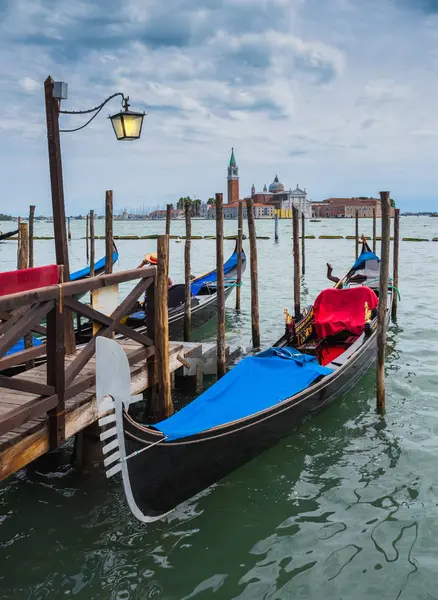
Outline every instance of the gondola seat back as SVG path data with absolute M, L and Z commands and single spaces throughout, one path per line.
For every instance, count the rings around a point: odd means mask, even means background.
M 0 273 L 0 296 L 27 291 L 47 286 L 53 285 L 58 283 L 59 272 L 57 264 L 31 268 Z
M 359 287 L 344 289 L 336 289 L 332 288 L 324 290 L 319 294 L 314 303 L 314 322 L 315 332 L 318 339 L 322 339 L 331 336 L 335 336 L 345 331 L 349 332 L 354 335 L 361 335 L 365 328 L 366 317 L 365 306 L 369 310 L 375 309 L 378 304 L 378 299 L 374 291 L 364 285 Z

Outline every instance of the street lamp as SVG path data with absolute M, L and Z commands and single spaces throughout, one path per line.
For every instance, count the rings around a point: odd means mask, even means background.
M 99 105 L 90 109 L 79 111 L 73 111 L 61 110 L 61 101 L 67 98 L 68 92 L 68 85 L 63 82 L 56 82 L 49 76 L 45 82 L 45 100 L 50 174 L 56 257 L 57 265 L 64 265 L 64 280 L 68 282 L 70 278 L 63 182 L 60 137 L 60 132 L 72 132 L 81 130 L 91 123 L 109 101 L 118 96 L 122 98 L 123 111 L 110 117 L 117 140 L 132 140 L 140 138 L 143 120 L 145 113 L 134 112 L 129 110 L 128 98 L 119 92 L 108 97 Z M 82 114 L 92 114 L 91 118 L 84 124 L 74 129 L 59 129 L 59 114 L 77 115 Z M 68 317 L 65 321 L 65 343 L 67 354 L 75 352 L 75 344 L 72 320 Z

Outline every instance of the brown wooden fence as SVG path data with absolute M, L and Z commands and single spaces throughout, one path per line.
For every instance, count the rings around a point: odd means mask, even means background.
M 0 388 L 33 394 L 35 398 L 0 414 L 0 435 L 15 429 L 31 419 L 47 414 L 49 418 L 49 436 L 51 448 L 56 448 L 65 441 L 65 402 L 95 385 L 95 372 L 82 373 L 95 352 L 95 339 L 97 335 L 107 337 L 117 334 L 135 341 L 142 346 L 129 355 L 129 362 L 133 364 L 154 355 L 153 291 L 156 267 L 145 267 L 41 288 L 0 297 Z M 97 289 L 139 279 L 138 283 L 113 312 L 109 316 L 77 300 L 76 296 Z M 67 360 L 64 341 L 65 319 L 71 317 L 72 311 L 100 325 L 100 329 Z M 148 288 L 148 335 L 121 323 L 122 320 Z M 7 352 L 30 331 L 46 336 L 43 344 L 6 356 Z M 45 377 L 41 375 L 41 366 L 13 376 L 6 375 L 4 371 L 46 357 L 46 366 L 43 370 Z M 46 326 L 40 323 L 46 319 Z

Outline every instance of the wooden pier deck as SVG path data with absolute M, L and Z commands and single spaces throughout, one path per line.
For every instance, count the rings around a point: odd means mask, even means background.
M 19 427 L 0 436 L 0 480 L 4 479 L 50 450 L 48 416 L 39 416 L 28 421 Z M 94 386 L 65 401 L 65 439 L 68 439 L 97 420 L 95 397 L 95 388 Z M 149 387 L 148 372 L 145 356 L 145 348 L 140 344 L 132 340 L 125 339 L 118 341 L 126 352 L 129 361 L 136 363 L 131 366 L 131 394 L 139 394 Z M 32 407 L 39 397 L 35 394 L 27 393 L 9 389 L 2 389 L 0 400 L 0 421 L 4 421 L 17 407 L 22 408 L 26 406 Z M 169 342 L 169 360 L 171 374 L 183 366 L 177 357 L 187 358 L 195 355 L 199 356 L 202 347 L 202 343 Z M 47 377 L 47 363 L 24 372 L 27 380 L 43 384 Z M 81 374 L 86 377 L 95 374 L 95 357 L 91 357 Z M 75 354 L 65 357 L 65 365 L 67 369 L 81 350 L 77 350 Z

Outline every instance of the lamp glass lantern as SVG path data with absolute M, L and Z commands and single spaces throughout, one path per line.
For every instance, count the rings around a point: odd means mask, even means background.
M 132 141 L 140 138 L 145 113 L 137 112 L 129 110 L 129 105 L 126 100 L 124 110 L 114 115 L 109 117 L 111 121 L 117 140 L 124 141 Z

